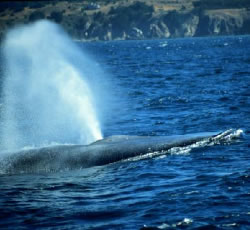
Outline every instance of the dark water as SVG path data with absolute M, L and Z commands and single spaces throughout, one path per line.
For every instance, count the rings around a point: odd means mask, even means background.
M 109 90 L 113 92 L 119 104 L 119 109 L 112 111 L 113 117 L 107 120 L 103 131 L 105 136 L 117 134 L 142 135 L 167 135 L 227 130 L 231 128 L 241 129 L 245 132 L 242 138 L 223 144 L 194 149 L 190 152 L 127 162 L 120 162 L 109 165 L 81 170 L 42 174 L 0 175 L 0 229 L 171 229 L 250 229 L 250 158 L 249 154 L 250 138 L 250 36 L 242 37 L 181 39 L 154 41 L 135 41 L 79 44 L 80 47 L 86 47 L 95 59 L 113 79 L 114 85 Z

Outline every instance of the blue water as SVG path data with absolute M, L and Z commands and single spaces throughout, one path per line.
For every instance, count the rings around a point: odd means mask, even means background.
M 103 128 L 104 136 L 117 134 L 140 135 L 168 135 L 227 130 L 231 128 L 244 130 L 243 137 L 223 144 L 194 149 L 190 152 L 116 163 L 109 165 L 79 170 L 40 174 L 0 175 L 0 229 L 250 229 L 250 157 L 249 152 L 250 136 L 250 37 L 246 36 L 234 37 L 196 38 L 147 41 L 133 41 L 78 43 L 79 49 L 84 48 L 90 53 L 107 74 L 110 93 L 114 98 L 110 113 L 106 116 Z

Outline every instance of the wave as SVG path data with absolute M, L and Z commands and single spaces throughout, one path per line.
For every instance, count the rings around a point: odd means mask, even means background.
M 238 140 L 244 135 L 244 131 L 241 129 L 229 129 L 213 137 L 206 138 L 186 146 L 179 146 L 173 147 L 167 150 L 158 151 L 152 152 L 139 156 L 138 156 L 124 160 L 122 161 L 136 161 L 149 158 L 162 157 L 164 157 L 168 155 L 185 155 L 189 154 L 192 150 L 209 146 L 219 145 L 226 144 L 230 144 Z

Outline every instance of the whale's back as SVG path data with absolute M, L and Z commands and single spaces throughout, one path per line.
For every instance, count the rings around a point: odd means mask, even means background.
M 182 135 L 166 136 L 129 136 L 125 135 L 111 136 L 88 145 L 64 145 L 54 146 L 24 150 L 8 154 L 5 158 L 1 160 L 0 166 L 6 173 L 35 172 L 43 172 L 58 171 L 68 169 L 76 169 L 103 165 L 115 162 L 137 156 L 141 156 L 150 153 L 159 152 L 163 154 L 166 154 L 168 150 L 174 147 L 184 147 L 203 140 L 208 140 L 220 136 L 221 132 L 211 132 L 207 133 L 202 133 Z

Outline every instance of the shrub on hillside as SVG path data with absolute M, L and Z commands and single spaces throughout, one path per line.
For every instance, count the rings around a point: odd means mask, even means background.
M 112 25 L 113 34 L 116 36 L 121 36 L 123 32 L 133 27 L 140 27 L 140 28 L 144 27 L 145 23 L 146 22 L 150 19 L 154 10 L 153 6 L 150 6 L 142 2 L 135 2 L 135 3 L 126 7 L 120 7 L 114 8 L 113 6 L 109 12 L 110 18 L 110 22 Z
M 213 9 L 230 8 L 245 8 L 250 7 L 250 1 L 248 0 L 199 0 L 201 1 L 197 1 L 193 2 L 194 7 L 198 7 L 206 9 Z
M 40 11 L 35 11 L 31 13 L 29 17 L 29 21 L 32 22 L 36 21 L 37 20 L 44 19 L 45 17 L 44 13 Z
M 54 12 L 51 12 L 49 19 L 53 20 L 54 21 L 57 23 L 61 23 L 63 18 L 63 16 L 62 12 L 56 11 L 52 11 Z

